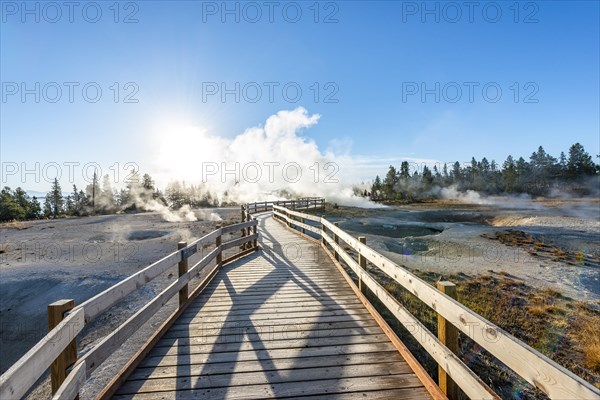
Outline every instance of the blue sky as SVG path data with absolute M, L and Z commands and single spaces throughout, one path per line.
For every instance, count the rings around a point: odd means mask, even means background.
M 320 114 L 320 122 L 300 133 L 315 142 L 323 153 L 328 149 L 379 165 L 404 158 L 464 162 L 485 156 L 501 163 L 508 154 L 528 157 L 541 143 L 554 157 L 578 141 L 594 156 L 600 152 L 599 101 L 599 1 L 579 1 L 495 2 L 481 2 L 471 11 L 461 2 L 361 2 L 273 2 L 273 10 L 264 2 L 226 2 L 231 14 L 224 13 L 223 2 L 179 1 L 118 2 L 118 16 L 113 2 L 81 2 L 70 17 L 66 3 L 56 1 L 62 13 L 44 3 L 26 2 L 33 13 L 24 13 L 22 2 L 3 2 L 0 44 L 2 93 L 1 152 L 4 185 L 44 191 L 49 187 L 42 174 L 6 174 L 6 168 L 35 168 L 35 162 L 60 164 L 66 177 L 65 162 L 80 162 L 74 171 L 80 179 L 82 164 L 96 161 L 106 174 L 110 165 L 134 162 L 144 171 L 154 172 L 158 167 L 153 162 L 156 146 L 178 141 L 182 147 L 203 145 L 171 126 L 193 126 L 229 140 L 249 128 L 264 124 L 266 119 L 279 111 L 303 107 L 311 114 Z M 234 92 L 238 82 L 239 102 L 233 92 L 221 98 L 221 83 Z M 74 94 L 72 103 L 65 82 L 73 82 Z M 97 86 L 103 91 L 97 102 L 93 102 Z M 32 91 L 22 99 L 23 85 Z M 422 99 L 422 87 L 433 90 Z M 57 85 L 63 94 L 55 103 Z M 88 83 L 87 99 L 81 89 Z M 273 100 L 269 99 L 269 84 L 273 89 Z M 473 98 L 469 100 L 469 87 L 473 88 Z M 102 14 L 96 18 L 97 4 Z M 496 100 L 496 89 L 503 94 Z

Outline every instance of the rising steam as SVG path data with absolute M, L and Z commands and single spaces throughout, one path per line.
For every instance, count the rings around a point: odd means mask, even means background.
M 230 139 L 210 134 L 207 130 L 196 127 L 170 127 L 160 133 L 157 147 L 161 151 L 155 158 L 158 162 L 154 174 L 160 183 L 175 178 L 184 179 L 193 184 L 204 183 L 212 193 L 216 193 L 220 202 L 232 201 L 239 202 L 270 201 L 286 198 L 308 196 L 320 196 L 338 204 L 368 207 L 374 206 L 370 201 L 354 194 L 351 186 L 356 176 L 356 167 L 352 158 L 346 154 L 339 154 L 332 151 L 321 151 L 313 140 L 303 134 L 304 130 L 313 127 L 319 120 L 319 114 L 309 115 L 306 109 L 300 107 L 290 111 L 280 111 L 266 120 L 265 124 L 247 129 L 242 133 Z
M 172 222 L 191 222 L 198 221 L 196 214 L 190 207 L 189 205 L 185 205 L 177 210 L 172 210 L 160 201 L 152 197 L 153 193 L 138 185 L 133 185 L 130 192 L 129 205 L 135 205 L 136 208 L 148 211 L 158 212 L 165 221 Z M 210 221 L 222 221 L 221 217 L 216 213 L 205 210 L 200 210 L 196 212 L 199 214 L 201 220 Z

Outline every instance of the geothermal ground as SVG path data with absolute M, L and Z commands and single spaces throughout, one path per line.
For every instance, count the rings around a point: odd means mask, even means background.
M 504 273 L 521 279 L 528 284 L 544 289 L 553 288 L 572 298 L 598 305 L 600 300 L 600 200 L 557 200 L 519 201 L 513 204 L 501 200 L 475 205 L 449 201 L 366 209 L 348 208 L 330 209 L 323 214 L 330 220 L 340 222 L 340 227 L 356 236 L 366 236 L 368 244 L 398 263 L 412 269 L 436 272 L 442 275 L 452 275 L 460 273 L 475 275 L 491 271 Z
M 24 222 L 0 225 L 0 372 L 4 372 L 28 350 L 47 333 L 47 305 L 61 299 L 73 299 L 79 304 L 123 279 L 176 250 L 178 241 L 191 241 L 208 233 L 220 225 L 229 224 L 240 219 L 240 212 L 238 207 L 194 211 L 198 221 L 167 222 L 160 213 L 147 213 L 120 215 L 111 215 Z M 167 274 L 163 274 L 102 315 L 84 330 L 84 337 L 77 345 L 83 351 L 96 341 L 114 329 L 168 284 L 177 270 L 176 266 Z M 114 369 L 127 358 L 125 353 L 120 360 L 108 362 L 101 366 L 99 372 L 108 368 L 106 375 L 118 372 Z M 49 398 L 48 385 L 44 384 L 34 391 L 33 397 Z M 170 303 L 150 325 L 154 325 L 168 314 Z M 138 345 L 153 330 L 151 326 L 137 338 Z M 100 380 L 90 391 L 97 389 L 107 380 Z M 135 342 L 128 347 L 135 348 Z
M 528 285 L 542 289 L 551 289 L 600 309 L 600 200 L 583 200 L 521 201 L 514 204 L 503 201 L 474 205 L 448 201 L 381 208 L 329 208 L 323 213 L 331 221 L 340 221 L 340 227 L 356 236 L 366 236 L 368 244 L 395 261 L 411 269 L 434 272 L 442 276 L 488 274 L 492 271 L 520 279 Z M 115 283 L 175 250 L 178 241 L 198 238 L 219 226 L 239 220 L 239 208 L 194 211 L 199 220 L 195 222 L 168 222 L 158 213 L 101 216 L 25 222 L 0 226 L 0 371 L 5 371 L 47 332 L 46 306 L 59 299 L 72 298 L 79 304 Z M 107 312 L 84 331 L 84 336 L 79 342 L 79 349 L 84 352 L 97 340 L 111 331 L 163 288 L 174 276 L 165 274 Z M 131 352 L 172 308 L 167 307 L 117 354 L 98 370 L 100 376 L 87 384 L 81 398 L 90 398 L 115 374 Z M 34 391 L 33 398 L 49 394 L 47 381 Z

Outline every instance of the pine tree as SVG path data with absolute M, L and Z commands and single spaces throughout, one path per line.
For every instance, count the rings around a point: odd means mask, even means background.
M 377 175 L 371 188 L 371 196 L 374 197 L 378 197 L 381 193 L 382 189 L 382 185 L 380 177 Z M 210 192 L 208 195 L 210 196 Z
M 26 209 L 20 206 L 16 197 L 9 187 L 5 186 L 0 194 L 0 221 L 4 221 L 19 220 L 24 219 L 26 214 Z
M 74 215 L 75 211 L 75 207 L 73 199 L 71 195 L 68 195 L 65 199 L 65 211 L 67 215 Z
M 37 219 L 41 216 L 42 212 L 41 210 L 41 206 L 36 196 L 33 196 L 30 202 L 30 204 L 26 217 L 28 219 Z
M 453 165 L 452 175 L 454 183 L 459 183 L 462 178 L 462 172 L 460 164 L 457 160 Z
M 73 208 L 71 216 L 72 215 L 81 215 L 82 211 L 82 200 L 75 184 L 73 186 L 73 191 L 71 195 L 71 196 L 73 203 Z
M 388 171 L 383 181 L 383 193 L 386 198 L 392 198 L 395 192 L 394 188 L 399 179 L 398 174 L 395 168 L 391 164 Z
M 49 195 L 48 194 L 45 198 L 44 204 L 44 208 L 43 212 L 45 217 L 48 218 L 52 215 L 52 205 L 51 200 Z
M 14 200 L 19 206 L 25 210 L 27 210 L 27 209 L 29 205 L 29 197 L 25 191 L 21 188 L 17 187 L 14 192 L 13 196 Z
M 569 152 L 569 157 L 567 163 L 567 172 L 570 177 L 574 178 L 578 178 L 587 175 L 591 175 L 595 174 L 596 168 L 591 156 L 586 152 L 584 148 L 580 143 L 576 143 L 570 147 Z
M 90 205 L 89 199 L 86 195 L 83 190 L 80 190 L 78 196 L 80 204 L 79 211 L 80 215 L 88 214 L 89 203 Z
M 55 177 L 50 193 L 48 193 L 47 198 L 49 197 L 51 208 L 51 212 L 52 216 L 56 218 L 63 213 L 63 207 L 64 201 L 60 184 Z
M 504 190 L 510 193 L 514 192 L 516 188 L 517 177 L 516 168 L 512 155 L 509 155 L 503 165 L 502 175 L 504 183 Z
M 149 174 L 145 173 L 142 178 L 142 187 L 145 189 L 150 192 L 153 192 L 155 188 L 155 184 L 153 180 Z
M 430 169 L 425 165 L 423 168 L 422 178 L 422 182 L 424 186 L 424 190 L 429 190 L 433 182 L 433 176 Z
M 557 176 L 560 177 L 565 177 L 567 174 L 567 159 L 565 153 L 561 151 L 558 161 L 557 166 Z
M 400 173 L 400 178 L 404 180 L 408 180 L 410 176 L 409 169 L 409 164 L 407 161 L 403 161 L 401 164 Z

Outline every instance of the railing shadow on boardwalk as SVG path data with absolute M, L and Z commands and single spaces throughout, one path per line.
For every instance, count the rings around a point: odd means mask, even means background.
M 314 395 L 329 398 L 332 390 L 343 389 L 343 393 L 379 392 L 379 397 L 390 398 L 391 390 L 400 397 L 426 398 L 425 389 L 434 399 L 442 399 L 461 388 L 470 398 L 493 399 L 499 398 L 456 354 L 451 336 L 456 339 L 459 332 L 473 340 L 510 369 L 551 398 L 600 398 L 599 390 L 458 302 L 446 292 L 453 283 L 440 281 L 436 288 L 387 258 L 326 219 L 298 211 L 324 206 L 324 199 L 303 199 L 294 201 L 262 202 L 242 205 L 242 222 L 218 228 L 189 244 L 180 241 L 178 249 L 77 306 L 71 298 L 49 304 L 48 314 L 51 325 L 50 332 L 0 377 L 0 398 L 21 398 L 52 365 L 52 392 L 57 400 L 74 400 L 92 373 L 175 295 L 179 294 L 179 306 L 99 394 L 99 399 L 143 397 L 157 398 L 232 397 L 272 397 Z M 92 320 L 132 293 L 171 269 L 176 263 L 180 276 L 79 359 L 75 339 Z M 367 288 L 438 363 L 438 371 L 447 378 L 438 387 L 360 291 Z M 367 261 L 436 312 L 443 326 L 436 337 L 366 270 Z M 289 337 L 275 338 L 260 332 L 260 324 L 276 322 L 282 328 L 310 336 L 298 338 L 304 345 L 299 347 Z M 260 218 L 263 250 L 257 254 L 257 213 L 267 211 L 279 220 Z M 190 295 L 188 291 L 192 279 L 215 262 L 224 268 L 213 268 Z M 317 245 L 305 241 L 284 228 L 283 224 L 299 229 L 298 235 L 317 236 Z M 213 245 L 214 249 L 189 268 L 189 257 Z M 311 260 L 308 249 L 314 249 L 337 260 Z M 240 230 L 243 237 L 223 242 L 222 236 Z M 223 260 L 224 251 L 239 247 L 243 250 Z M 346 272 L 350 268 L 358 278 L 358 286 Z M 321 335 L 319 321 L 325 321 L 326 337 Z M 241 322 L 247 325 L 243 332 L 236 328 Z M 230 343 L 222 341 L 237 335 L 238 339 Z M 144 379 L 149 384 L 136 391 Z M 216 327 L 208 333 L 205 328 L 211 324 Z M 269 231 L 286 240 L 278 241 Z M 390 376 L 391 366 L 397 366 L 395 373 Z
M 261 235 L 260 242 L 263 250 L 229 266 L 216 275 L 213 281 L 197 301 L 200 311 L 195 314 L 201 316 L 202 310 L 216 291 L 220 288 L 225 288 L 231 300 L 226 318 L 219 325 L 211 328 L 218 332 L 199 374 L 191 374 L 193 344 L 189 340 L 186 345 L 177 339 L 177 377 L 176 382 L 177 398 L 187 397 L 186 391 L 203 389 L 205 380 L 210 380 L 213 375 L 210 370 L 211 362 L 218 361 L 221 350 L 230 353 L 232 358 L 237 359 L 244 343 L 249 343 L 255 353 L 265 375 L 270 383 L 301 381 L 303 375 L 294 376 L 296 362 L 288 369 L 282 371 L 288 373 L 284 376 L 268 353 L 268 346 L 263 342 L 275 338 L 262 335 L 264 326 L 257 328 L 252 319 L 253 315 L 286 284 L 293 283 L 325 307 L 309 328 L 297 334 L 298 348 L 305 347 L 309 339 L 318 341 L 324 328 L 330 324 L 325 322 L 328 309 L 324 304 L 335 304 L 334 300 L 309 276 L 293 263 L 298 260 L 297 248 L 301 251 L 300 257 L 305 261 L 307 257 L 319 256 L 323 260 L 327 257 L 317 245 L 299 237 L 294 240 L 293 258 L 288 257 L 285 245 L 266 230 L 267 217 L 258 218 Z M 252 285 L 239 292 L 237 292 L 227 273 L 246 268 L 256 259 L 265 259 L 273 268 Z M 224 388 L 229 387 L 237 361 L 232 361 L 231 369 L 222 374 L 219 380 L 219 386 Z M 188 339 L 198 323 L 194 315 L 188 322 L 178 324 L 178 330 L 184 330 Z M 341 308 L 336 308 L 340 317 L 355 318 Z M 243 304 L 244 313 L 233 313 Z M 363 329 L 357 326 L 355 334 L 364 334 Z M 282 278 L 280 272 L 289 272 L 291 276 Z M 200 321 L 200 331 L 205 329 L 204 323 Z M 343 355 L 345 345 L 338 345 Z M 275 324 L 277 320 L 267 321 Z M 318 336 L 313 336 L 316 330 Z M 140 387 L 144 381 L 139 381 Z

